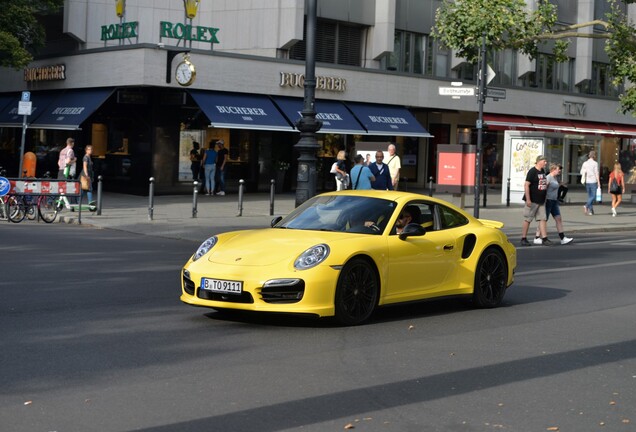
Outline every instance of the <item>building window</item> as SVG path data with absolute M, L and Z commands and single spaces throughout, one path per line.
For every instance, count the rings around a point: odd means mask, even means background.
M 424 52 L 424 36 L 420 34 L 397 30 L 394 36 L 394 50 L 383 58 L 381 67 L 387 70 L 395 70 L 395 71 L 419 74 L 423 74 Z
M 467 62 L 463 62 L 458 66 L 454 68 L 455 77 L 458 81 L 467 82 L 476 82 L 477 72 L 477 66 L 473 64 Z
M 510 49 L 491 51 L 492 67 L 496 74 L 492 83 L 492 84 L 505 85 L 513 85 L 516 72 L 516 51 Z
M 318 19 L 316 31 L 316 47 L 315 58 L 317 62 L 355 66 L 361 66 L 362 27 L 350 24 Z M 289 58 L 297 60 L 305 60 L 306 56 L 306 20 L 305 22 L 303 39 L 292 46 L 289 52 Z
M 536 57 L 536 71 L 525 75 L 521 80 L 520 85 L 524 87 L 532 87 L 549 90 L 555 90 L 565 92 L 571 92 L 574 70 L 574 61 L 571 59 L 565 62 L 557 62 L 555 56 L 542 53 Z
M 611 78 L 611 69 L 609 64 L 596 62 L 592 62 L 592 78 L 589 83 L 589 87 L 585 90 L 590 94 L 602 96 L 618 97 L 622 90 L 622 86 L 618 87 L 613 84 Z M 580 87 L 582 93 L 585 88 L 584 87 Z
M 425 74 L 427 75 L 439 77 L 450 77 L 450 61 L 451 51 L 448 49 L 440 45 L 436 39 L 429 37 L 427 40 L 427 48 L 426 57 Z

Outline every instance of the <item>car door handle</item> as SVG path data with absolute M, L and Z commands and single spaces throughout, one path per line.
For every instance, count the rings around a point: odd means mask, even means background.
M 445 245 L 444 248 L 445 251 L 450 251 L 454 249 L 454 246 L 451 244 L 447 245 Z

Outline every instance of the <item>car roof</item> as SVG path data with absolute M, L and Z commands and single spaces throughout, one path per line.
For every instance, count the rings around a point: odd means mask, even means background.
M 402 191 L 364 190 L 344 190 L 342 191 L 334 191 L 325 193 L 320 195 L 339 195 L 356 196 L 385 199 L 394 201 L 400 204 L 414 200 L 423 200 L 434 203 L 442 204 L 459 211 L 469 216 L 464 210 L 447 201 L 426 195 L 415 193 Z

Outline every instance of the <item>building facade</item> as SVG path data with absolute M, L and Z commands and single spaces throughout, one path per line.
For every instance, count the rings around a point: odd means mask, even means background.
M 68 136 L 75 137 L 79 154 L 86 144 L 93 144 L 96 171 L 103 176 L 105 189 L 144 193 L 152 176 L 160 193 L 191 190 L 190 150 L 196 141 L 204 148 L 222 138 L 229 151 L 226 179 L 230 190 L 243 178 L 251 191 L 268 190 L 272 178 L 285 190 L 295 189 L 295 144 L 300 137 L 294 126 L 302 109 L 305 45 L 305 0 L 222 1 L 132 0 L 105 1 L 67 0 L 60 14 L 42 17 L 47 29 L 48 45 L 24 71 L 3 70 L 0 85 L 0 163 L 15 177 L 19 167 L 22 123 L 26 121 L 26 151 L 37 153 L 37 175 L 56 168 L 57 153 Z M 318 0 L 316 110 L 324 125 L 318 134 L 318 189 L 336 188 L 329 169 L 339 149 L 350 155 L 373 152 L 395 142 L 402 160 L 403 187 L 423 187 L 438 176 L 437 154 L 446 144 L 476 144 L 477 99 L 473 96 L 452 97 L 439 90 L 461 80 L 463 88 L 476 86 L 476 69 L 440 46 L 429 36 L 439 0 Z M 498 99 L 486 99 L 484 144 L 492 164 L 487 174 L 492 182 L 506 184 L 507 178 L 516 179 L 534 153 L 546 153 L 551 161 L 564 164 L 565 181 L 576 182 L 581 160 L 590 149 L 599 150 L 601 167 L 608 170 L 618 160 L 630 174 L 634 164 L 636 120 L 617 112 L 619 89 L 612 87 L 602 40 L 580 39 L 571 44 L 569 62 L 556 63 L 547 51 L 532 61 L 512 51 L 489 53 L 488 61 L 496 75 L 489 85 L 498 88 Z M 567 24 L 604 16 L 606 1 L 559 0 L 560 20 Z M 17 107 L 22 91 L 30 91 L 32 115 L 18 115 Z

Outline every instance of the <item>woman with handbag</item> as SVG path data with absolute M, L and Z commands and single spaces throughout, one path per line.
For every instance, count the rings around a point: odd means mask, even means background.
M 349 174 L 347 173 L 346 154 L 344 150 L 340 150 L 337 155 L 337 161 L 332 165 L 331 174 L 332 172 L 335 176 L 337 188 L 337 191 L 348 189 L 349 185 Z
M 608 191 L 612 198 L 612 216 L 616 217 L 617 213 L 616 208 L 621 204 L 622 200 L 622 194 L 625 193 L 624 173 L 622 171 L 620 163 L 615 163 L 613 171 L 609 174 Z
M 93 175 L 93 163 L 91 158 L 93 147 L 92 149 L 92 145 L 87 145 L 85 148 L 85 154 L 83 158 L 82 171 L 80 174 L 80 178 L 82 190 L 86 192 L 87 194 L 89 205 L 93 203 L 92 189 Z

